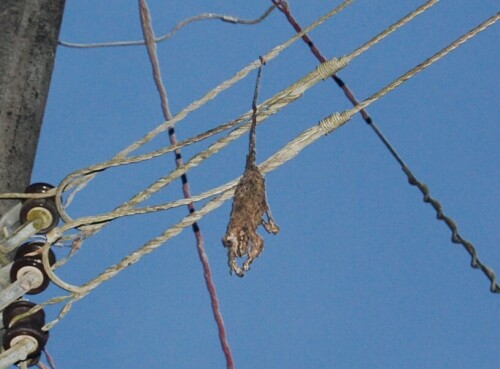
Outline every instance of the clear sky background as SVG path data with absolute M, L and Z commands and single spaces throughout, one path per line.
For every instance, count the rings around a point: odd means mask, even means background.
M 316 142 L 291 161 L 266 176 L 268 199 L 281 232 L 275 237 L 263 233 L 267 247 L 243 279 L 229 275 L 226 252 L 220 241 L 229 220 L 230 201 L 199 222 L 205 241 L 237 369 L 274 368 L 361 368 L 498 368 L 500 360 L 500 299 L 489 291 L 490 282 L 480 271 L 472 269 L 464 247 L 450 243 L 450 230 L 437 218 L 416 187 L 410 186 L 403 172 L 370 128 L 357 116 L 349 124 Z M 499 28 L 496 24 L 367 109 L 417 176 L 443 204 L 445 212 L 457 221 L 461 235 L 476 246 L 481 260 L 500 272 L 499 161 Z M 225 364 L 192 231 L 188 229 L 75 304 L 69 314 L 53 330 L 47 347 L 60 369 L 75 368 L 225 368 Z M 57 185 L 70 172 L 110 158 L 164 120 L 145 46 L 84 50 L 59 47 L 33 178 Z M 247 26 L 211 21 L 194 23 L 157 47 L 173 114 L 295 33 L 282 14 L 276 11 L 260 25 Z M 340 73 L 359 99 L 364 99 L 498 11 L 498 1 L 443 1 L 359 57 Z M 117 220 L 85 243 L 80 253 L 56 273 L 72 284 L 83 284 L 185 216 L 185 207 L 171 211 Z M 358 1 L 310 34 L 326 57 L 346 55 L 424 2 L 420 1 Z M 67 1 L 60 39 L 77 43 L 142 39 L 137 1 Z M 350 104 L 331 79 L 312 88 L 299 100 L 257 128 L 257 161 L 262 162 L 284 144 L 331 113 L 349 108 Z M 68 211 L 73 217 L 107 212 L 174 168 L 174 158 L 170 155 L 145 163 L 105 171 L 80 194 Z M 271 1 L 149 1 L 156 35 L 164 34 L 185 18 L 205 12 L 223 13 L 248 18 L 259 16 Z M 250 76 L 175 126 L 181 140 L 231 120 L 250 110 L 256 73 Z M 300 40 L 263 69 L 260 101 L 267 99 L 314 69 L 318 62 Z M 243 172 L 247 143 L 247 134 L 188 174 L 193 195 L 234 179 Z M 304 27 L 337 5 L 341 1 L 290 1 L 293 13 Z M 182 196 L 179 180 L 147 202 L 156 205 Z M 162 135 L 140 152 L 146 152 L 168 144 L 168 135 Z M 185 160 L 209 145 L 204 142 L 182 150 Z M 31 298 L 38 302 L 65 292 L 53 286 L 45 294 Z M 61 305 L 45 309 L 49 319 L 55 318 Z

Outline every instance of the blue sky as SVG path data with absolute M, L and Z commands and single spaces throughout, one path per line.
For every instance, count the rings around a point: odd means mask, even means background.
M 481 272 L 470 267 L 470 259 L 463 248 L 450 242 L 450 233 L 415 187 L 409 185 L 403 172 L 373 132 L 358 116 L 345 126 L 314 143 L 294 159 L 266 176 L 268 199 L 281 232 L 275 237 L 263 233 L 267 247 L 243 279 L 229 275 L 225 250 L 220 241 L 226 229 L 231 205 L 229 201 L 200 222 L 237 369 L 263 368 L 496 368 L 500 359 L 499 296 L 489 292 L 489 282 Z M 450 216 L 458 223 L 461 235 L 475 245 L 482 261 L 500 271 L 499 176 L 498 24 L 493 26 L 368 108 L 369 113 L 421 181 L 425 182 Z M 47 347 L 60 368 L 225 368 L 225 361 L 220 346 L 193 234 L 189 229 L 98 288 L 74 306 L 66 318 L 54 327 Z M 71 172 L 108 159 L 164 121 L 145 47 L 82 49 L 59 48 L 32 181 L 58 183 Z M 284 16 L 277 11 L 257 26 L 233 25 L 216 21 L 196 22 L 157 46 L 163 75 L 173 114 L 294 34 Z M 360 100 L 366 98 L 498 11 L 498 1 L 443 1 L 353 61 L 340 75 Z M 71 284 L 83 284 L 184 217 L 185 207 L 164 212 L 115 220 L 99 234 L 86 241 L 81 251 L 56 273 Z M 346 55 L 424 2 L 358 1 L 310 34 L 326 57 Z M 137 1 L 67 1 L 60 39 L 77 43 L 141 39 Z M 285 144 L 329 114 L 351 106 L 331 79 L 314 86 L 303 97 L 257 128 L 257 161 L 263 161 Z M 68 212 L 75 217 L 109 211 L 174 168 L 174 158 L 168 155 L 148 162 L 105 171 L 78 195 Z M 255 78 L 254 73 L 175 126 L 181 140 L 231 120 L 250 110 Z M 183 19 L 208 11 L 249 18 L 258 16 L 270 5 L 270 1 L 237 2 L 228 0 L 167 2 L 150 0 L 155 34 L 162 35 Z M 234 179 L 243 172 L 247 143 L 246 135 L 187 174 L 194 195 Z M 299 41 L 263 68 L 261 102 L 313 70 L 318 63 L 304 44 Z M 327 1 L 290 2 L 293 13 L 304 27 L 340 3 Z M 175 182 L 146 203 L 157 204 L 182 197 L 180 183 Z M 166 145 L 169 137 L 161 135 L 140 152 L 146 152 Z M 183 149 L 185 160 L 209 145 L 204 142 Z M 38 302 L 65 292 L 53 286 L 43 295 L 33 297 Z M 49 319 L 55 318 L 62 305 L 46 308 Z

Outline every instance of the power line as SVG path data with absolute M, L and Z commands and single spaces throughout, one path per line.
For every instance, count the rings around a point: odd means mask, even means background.
M 430 204 L 436 210 L 438 220 L 443 220 L 452 232 L 451 242 L 460 244 L 464 247 L 471 257 L 471 266 L 481 270 L 491 282 L 490 291 L 493 293 L 500 293 L 500 287 L 496 281 L 496 275 L 493 269 L 484 264 L 477 255 L 477 251 L 472 243 L 464 239 L 459 233 L 456 223 L 448 216 L 444 214 L 441 203 L 436 199 L 430 196 L 429 188 L 422 182 L 418 180 L 409 167 L 404 161 L 373 120 L 362 104 L 361 105 L 345 82 L 334 73 L 331 77 L 343 91 L 351 103 L 355 106 L 362 106 L 360 110 L 363 119 L 373 130 L 394 158 L 399 164 L 406 175 L 410 184 L 415 186 L 421 191 L 424 196 L 424 201 Z M 425 68 L 441 58 L 465 42 L 496 22 L 500 18 L 498 13 L 476 27 L 418 66 L 419 71 Z M 286 17 L 291 25 L 297 32 L 301 32 L 302 28 L 293 15 L 287 1 L 281 0 L 271 0 Z M 309 47 L 314 56 L 322 63 L 326 61 L 326 59 L 308 35 L 304 34 L 301 38 Z M 421 13 L 437 3 L 437 0 L 433 0 L 427 2 L 417 9 Z M 401 82 L 402 84 L 407 78 L 402 75 Z M 406 74 L 410 78 L 414 75 L 410 72 Z
M 272 155 L 259 166 L 262 173 L 268 173 L 297 156 L 303 149 L 347 122 L 359 111 L 402 168 L 411 184 L 417 186 L 424 196 L 424 201 L 430 203 L 436 211 L 438 218 L 446 223 L 452 232 L 452 242 L 462 244 L 472 258 L 472 266 L 481 270 L 491 280 L 491 292 L 500 292 L 494 271 L 479 260 L 474 246 L 460 236 L 455 222 L 443 213 L 441 204 L 431 196 L 425 184 L 417 179 L 365 110 L 367 106 L 381 98 L 500 19 L 498 13 L 404 74 L 360 103 L 346 85 L 336 74 L 339 70 L 392 32 L 432 6 L 437 1 L 429 1 L 348 55 L 328 60 L 324 58 L 316 69 L 245 114 L 237 118 L 181 142 L 176 141 L 173 130 L 174 125 L 236 83 L 260 66 L 260 60 L 255 61 L 174 116 L 169 112 L 166 94 L 162 92 L 158 58 L 155 54 L 155 39 L 148 13 L 146 1 L 141 0 L 142 5 L 141 11 L 145 37 L 152 63 L 155 69 L 156 83 L 162 96 L 162 105 L 166 121 L 108 161 L 78 171 L 67 176 L 56 189 L 47 194 L 35 196 L 14 193 L 0 194 L 0 198 L 18 198 L 56 196 L 59 211 L 66 224 L 49 232 L 43 251 L 43 263 L 48 274 L 54 283 L 70 293 L 50 299 L 31 310 L 35 311 L 52 304 L 65 304 L 57 318 L 45 325 L 44 329 L 49 330 L 68 314 L 73 304 L 86 296 L 101 284 L 155 250 L 187 227 L 192 227 L 201 235 L 195 226 L 200 219 L 232 198 L 238 178 L 203 193 L 192 196 L 184 186 L 185 198 L 154 206 L 138 207 L 136 206 L 178 178 L 185 178 L 182 184 L 187 185 L 186 173 L 211 156 L 222 150 L 231 142 L 248 132 L 253 116 L 256 124 L 260 124 L 289 104 L 299 99 L 318 82 L 331 76 L 351 99 L 354 107 L 343 112 L 336 112 L 308 128 Z M 67 262 L 86 239 L 98 232 L 109 222 L 120 217 L 166 210 L 191 204 L 189 212 L 182 220 L 125 257 L 118 263 L 109 267 L 93 279 L 79 286 L 69 284 L 56 275 L 49 262 L 49 251 L 51 246 L 63 237 L 72 242 L 72 250 L 66 259 L 56 265 Z M 160 179 L 114 210 L 101 215 L 72 219 L 67 213 L 67 204 L 63 204 L 63 195 L 73 188 L 70 197 L 75 195 L 91 180 L 101 172 L 114 167 L 152 159 L 170 152 L 177 152 L 176 169 Z M 268 63 L 299 38 L 304 38 L 315 54 L 321 55 L 307 33 L 345 8 L 352 1 L 346 1 L 302 31 L 285 1 L 274 1 L 275 5 L 284 13 L 299 33 L 263 56 Z M 210 271 L 202 239 L 197 237 L 199 256 L 204 268 L 206 284 L 211 296 L 214 316 L 219 325 L 219 333 L 228 368 L 233 368 L 232 357 L 225 336 L 225 330 L 220 328 L 222 319 L 215 294 L 215 286 L 211 280 Z M 184 163 L 181 159 L 179 149 L 229 129 L 233 129 L 223 137 Z M 128 155 L 164 131 L 170 132 L 171 144 L 159 150 L 134 157 Z M 194 202 L 206 201 L 197 211 L 194 207 Z

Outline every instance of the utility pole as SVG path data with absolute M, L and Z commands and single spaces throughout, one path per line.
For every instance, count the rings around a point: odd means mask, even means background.
M 23 192 L 25 187 L 29 184 L 34 161 L 51 78 L 64 7 L 66 0 L 0 0 L 0 192 Z M 0 205 L 0 217 L 12 206 L 13 202 L 1 200 Z

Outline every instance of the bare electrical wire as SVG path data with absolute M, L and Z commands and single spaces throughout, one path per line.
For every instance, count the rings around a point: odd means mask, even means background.
M 429 65 L 439 59 L 434 55 L 425 62 L 420 64 L 409 72 L 406 73 L 402 76 L 361 103 L 351 110 L 350 112 L 357 112 L 361 109 L 390 91 L 401 84 L 404 81 L 410 78 L 417 73 L 422 70 L 423 70 L 422 65 Z M 132 213 L 140 213 L 146 210 L 134 209 L 131 211 L 129 206 L 126 207 L 130 209 L 128 209 L 120 215 L 122 216 L 127 214 L 128 210 Z M 470 38 L 470 33 L 460 39 Z M 160 207 L 154 208 L 148 208 L 151 210 L 160 210 Z M 441 57 L 447 54 L 442 52 L 438 53 Z M 248 128 L 243 126 L 239 128 L 242 130 L 245 128 L 245 133 Z M 443 50 L 449 50 L 454 49 L 449 46 Z M 169 206 L 165 206 L 165 208 L 169 208 L 173 205 L 171 203 Z M 65 226 L 72 227 L 71 223 Z M 179 171 L 175 175 L 180 176 Z M 137 200 L 134 200 L 134 206 L 137 202 Z M 457 42 L 450 44 L 453 46 Z M 328 127 L 327 125 L 323 124 L 324 127 Z M 238 130 L 232 131 L 232 133 L 236 132 Z M 170 181 L 174 178 L 170 177 Z M 214 195 L 213 191 L 210 195 Z M 118 217 L 118 214 L 113 215 Z M 179 205 L 180 201 L 176 204 Z
M 145 255 L 153 251 L 165 242 L 178 234 L 185 228 L 190 226 L 210 212 L 216 209 L 232 197 L 238 178 L 219 188 L 219 196 L 209 201 L 198 210 L 191 213 L 180 222 L 166 230 L 163 234 L 151 240 L 134 252 L 125 257 L 121 262 L 110 267 L 94 279 L 81 286 L 73 286 L 61 280 L 50 268 L 48 261 L 48 250 L 53 238 L 58 238 L 57 234 L 50 232 L 48 236 L 48 241 L 44 249 L 43 262 L 52 281 L 62 288 L 72 292 L 72 294 L 61 298 L 65 300 L 70 299 L 70 301 L 61 312 L 61 317 L 51 323 L 50 327 L 68 312 L 72 304 L 85 296 L 105 281 L 115 276 L 121 271 L 139 260 Z M 306 147 L 325 135 L 330 133 L 347 122 L 360 111 L 361 105 L 365 107 L 393 90 L 390 86 L 400 87 L 402 81 L 407 80 L 423 70 L 421 63 L 382 89 L 383 95 L 378 92 L 364 100 L 361 104 L 341 113 L 335 113 L 327 117 L 298 136 L 269 158 L 259 166 L 263 174 L 275 169 L 296 156 Z M 433 56 L 426 60 L 433 63 L 439 59 Z M 473 30 L 462 37 L 468 38 Z M 442 57 L 447 54 L 439 53 Z M 488 24 L 488 21 L 482 24 Z
M 256 18 L 252 19 L 246 19 L 224 14 L 210 13 L 204 13 L 186 19 L 176 24 L 170 32 L 157 38 L 153 38 L 154 43 L 158 43 L 164 41 L 173 37 L 181 29 L 192 23 L 205 20 L 219 20 L 226 23 L 248 25 L 254 25 L 260 23 L 270 15 L 275 8 L 274 4 L 266 10 L 263 14 Z M 129 41 L 120 41 L 96 43 L 76 43 L 59 40 L 58 44 L 65 47 L 85 49 L 92 48 L 123 47 L 121 46 L 140 46 L 146 45 L 145 40 Z
M 279 152 L 263 164 L 263 171 L 266 172 L 275 168 L 286 160 L 288 160 L 296 155 L 299 151 L 296 146 L 303 145 L 306 141 L 310 142 L 316 139 L 321 135 L 330 131 L 338 125 L 328 123 L 329 119 L 325 119 L 319 126 L 327 131 L 320 131 L 316 128 L 303 134 L 285 148 Z M 358 111 L 361 106 L 366 106 L 394 88 L 400 85 L 402 81 L 406 80 L 423 69 L 421 65 L 429 65 L 433 62 L 439 59 L 434 56 L 429 59 L 401 77 L 387 87 L 381 90 L 384 94 L 376 93 L 356 108 L 351 110 L 350 116 Z M 79 296 L 89 287 L 93 288 L 106 279 L 115 274 L 108 272 L 102 274 L 107 276 L 102 279 L 93 281 L 86 284 L 86 288 L 78 287 L 71 287 L 63 283 L 54 276 L 55 283 L 70 291 L 72 290 Z M 224 189 L 223 195 L 227 193 L 234 185 L 236 181 L 234 181 Z M 54 240 L 61 236 L 54 233 L 52 236 Z M 471 32 L 462 38 L 467 39 L 471 37 Z M 439 52 L 440 58 L 447 53 Z M 446 50 L 451 50 L 453 47 L 447 47 Z M 130 265 L 129 261 L 127 263 L 121 265 Z M 48 245 L 52 242 L 49 239 Z M 451 43 L 452 46 L 457 43 Z M 141 251 L 139 254 L 143 254 Z
M 234 369 L 234 360 L 231 351 L 222 314 L 219 305 L 220 305 L 215 286 L 212 276 L 210 264 L 205 250 L 204 241 L 201 230 L 197 222 L 193 222 L 192 227 L 196 241 L 198 254 L 204 271 L 204 277 L 207 289 L 209 293 L 213 313 L 217 326 L 222 350 L 225 356 L 227 369 Z M 160 69 L 159 59 L 156 50 L 156 46 L 150 11 L 146 0 L 139 0 L 139 4 L 141 23 L 148 52 L 153 69 L 154 78 L 161 100 L 161 104 L 165 119 L 168 121 L 173 117 L 170 111 L 165 87 L 162 80 Z M 184 196 L 187 200 L 191 197 L 190 188 L 186 173 L 181 174 L 182 187 Z M 179 167 L 183 165 L 182 155 L 180 149 L 175 149 L 175 158 L 176 166 Z M 171 145 L 176 145 L 177 141 L 174 128 L 169 126 L 168 132 Z M 194 212 L 195 208 L 193 202 L 189 202 L 187 206 L 190 213 Z
M 240 125 L 224 137 L 185 163 L 180 163 L 176 169 L 130 200 L 111 212 L 97 216 L 73 219 L 66 215 L 67 224 L 48 233 L 46 243 L 43 249 L 43 264 L 49 276 L 54 283 L 69 292 L 68 295 L 56 297 L 36 306 L 25 314 L 31 314 L 45 306 L 65 303 L 57 318 L 45 325 L 44 329 L 49 330 L 68 314 L 73 304 L 86 296 L 101 284 L 155 250 L 187 227 L 191 227 L 208 213 L 216 209 L 232 197 L 238 178 L 198 195 L 156 206 L 140 208 L 134 207 L 155 192 L 203 161 L 206 154 L 212 155 L 249 130 L 251 111 L 231 122 L 220 125 L 230 128 Z M 109 267 L 96 277 L 80 286 L 71 285 L 57 276 L 49 264 L 48 256 L 49 248 L 69 231 L 76 227 L 80 228 L 80 233 L 71 235 L 76 248 L 80 247 L 82 240 L 102 228 L 103 224 L 118 217 L 169 209 L 174 207 L 187 205 L 202 200 L 208 200 L 198 210 L 192 209 L 182 220 L 125 257 L 118 263 Z M 355 102 L 353 108 L 340 113 L 334 113 L 307 129 L 258 166 L 264 174 L 277 168 L 297 155 L 307 146 L 346 123 L 356 114 L 363 111 L 367 106 L 381 98 L 497 21 L 499 17 L 499 13 L 487 20 L 369 97 L 361 102 Z M 190 113 L 217 96 L 222 91 L 242 79 L 259 66 L 260 61 L 255 61 L 172 118 L 162 123 L 155 129 L 117 155 L 107 165 L 95 166 L 69 176 L 58 186 L 55 193 L 59 208 L 65 215 L 65 208 L 62 204 L 62 195 L 68 188 L 84 186 L 87 179 L 114 165 L 123 165 L 129 160 L 148 160 L 144 156 L 128 157 L 129 154 L 163 131 L 168 130 Z M 368 48 L 363 46 L 347 56 L 323 62 L 319 67 L 299 81 L 258 106 L 256 110 L 256 120 L 259 124 L 269 116 L 279 111 L 282 107 L 299 98 L 319 80 L 332 77 L 355 56 L 359 55 Z M 438 218 L 444 221 L 452 231 L 452 241 L 463 245 L 472 257 L 472 266 L 482 270 L 492 282 L 491 290 L 497 293 L 499 289 L 494 271 L 479 261 L 474 247 L 460 236 L 454 221 L 442 212 L 441 204 L 431 197 L 426 186 L 415 178 L 409 169 L 406 173 L 411 184 L 416 185 L 424 195 L 424 201 L 429 202 L 437 212 Z M 330 12 L 306 29 L 298 31 L 296 35 L 264 56 L 268 63 L 286 47 L 299 38 L 306 37 L 308 32 L 348 5 L 352 1 L 345 1 L 342 5 Z M 388 148 L 405 170 L 404 163 L 397 153 L 385 138 Z M 170 147 L 162 149 L 166 153 L 181 148 L 182 144 L 173 143 Z M 2 194 L 11 198 L 25 198 L 26 194 Z M 382 33 L 384 37 L 398 27 L 391 26 Z M 380 40 L 377 36 L 366 44 L 373 45 Z M 155 35 L 151 32 L 150 36 L 150 48 Z M 185 141 L 201 138 L 203 133 Z M 370 125 L 375 126 L 368 115 Z M 152 155 L 159 155 L 159 151 L 155 151 Z

